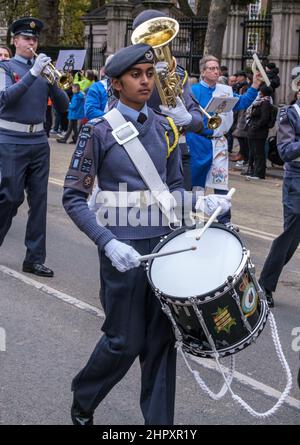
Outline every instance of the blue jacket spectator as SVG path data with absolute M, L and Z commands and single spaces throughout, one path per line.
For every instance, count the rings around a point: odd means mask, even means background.
M 89 120 L 103 116 L 105 112 L 105 108 L 107 101 L 107 94 L 104 85 L 99 81 L 90 86 L 87 94 L 85 104 L 85 115 Z
M 85 96 L 82 92 L 78 91 L 80 92 L 73 93 L 70 104 L 69 105 L 68 119 L 71 120 L 80 120 L 84 118 L 85 113 L 84 112 L 84 108 Z

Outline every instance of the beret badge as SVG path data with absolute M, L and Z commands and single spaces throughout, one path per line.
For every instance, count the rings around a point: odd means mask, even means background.
M 153 52 L 151 50 L 147 50 L 149 51 L 146 51 L 145 56 L 144 54 L 145 59 L 149 61 L 153 61 Z

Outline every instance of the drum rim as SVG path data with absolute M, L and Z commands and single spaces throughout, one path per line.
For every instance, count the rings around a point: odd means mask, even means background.
M 217 349 L 218 354 L 223 357 L 234 354 L 244 349 L 255 341 L 264 329 L 270 310 L 266 301 L 261 299 L 260 298 L 260 302 L 262 310 L 261 310 L 258 321 L 251 332 L 247 337 L 232 345 L 222 349 Z M 196 354 L 192 354 L 188 349 L 189 349 L 182 341 L 182 346 L 185 351 L 193 355 L 205 358 L 214 358 L 214 352 L 211 350 L 201 351 Z
M 172 303 L 175 303 L 182 306 L 190 305 L 190 298 L 197 298 L 197 305 L 219 297 L 226 293 L 233 288 L 233 284 L 239 279 L 247 264 L 248 260 L 248 256 L 247 251 L 238 233 L 228 228 L 220 223 L 214 223 L 209 227 L 214 228 L 218 228 L 228 232 L 237 238 L 242 247 L 242 256 L 241 261 L 236 271 L 232 276 L 233 280 L 230 284 L 226 280 L 223 284 L 207 293 L 198 295 L 192 295 L 183 298 L 169 295 L 163 292 L 154 285 L 151 276 L 151 266 L 154 259 L 148 260 L 147 273 L 147 277 L 155 294 Z M 170 240 L 174 238 L 179 234 L 195 229 L 196 225 L 189 227 L 183 227 L 171 232 L 163 237 L 153 250 L 152 253 L 156 253 Z

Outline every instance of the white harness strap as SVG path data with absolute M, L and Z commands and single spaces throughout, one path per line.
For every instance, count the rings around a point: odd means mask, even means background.
M 138 138 L 139 132 L 132 123 L 127 121 L 119 111 L 115 107 L 103 116 L 108 122 L 113 130 L 112 134 L 119 145 L 123 146 L 132 162 L 151 192 L 160 209 L 167 218 L 170 224 L 179 225 L 180 223 L 175 214 L 174 209 L 177 204 L 174 198 L 166 185 L 161 179 L 147 151 Z

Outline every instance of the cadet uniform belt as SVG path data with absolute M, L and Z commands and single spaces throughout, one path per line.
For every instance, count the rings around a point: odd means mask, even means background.
M 9 121 L 1 119 L 0 120 L 0 128 L 11 130 L 19 132 L 33 133 L 41 131 L 44 129 L 44 125 L 42 121 L 42 123 L 34 124 L 25 124 L 14 122 Z

